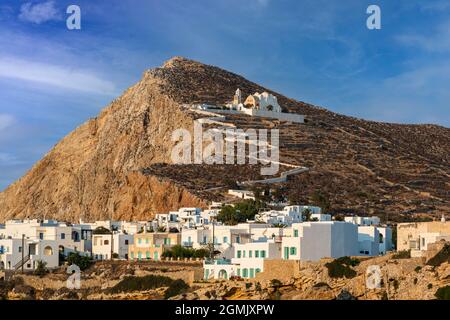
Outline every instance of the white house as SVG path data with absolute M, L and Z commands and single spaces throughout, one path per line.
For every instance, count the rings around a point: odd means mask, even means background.
M 353 256 L 358 254 L 358 233 L 356 224 L 337 221 L 324 221 L 322 222 L 308 222 L 293 224 L 291 228 L 291 236 L 283 236 L 282 241 L 283 259 L 316 261 L 326 257 L 335 258 L 346 256 Z
M 302 221 L 303 206 L 292 205 L 294 206 L 285 206 L 282 211 L 276 210 L 271 210 L 264 212 L 259 213 L 255 215 L 255 220 L 258 221 L 273 225 L 277 224 L 281 224 L 289 226 L 293 223 L 298 223 Z
M 57 241 L 51 240 L 9 239 L 0 239 L 0 269 L 13 270 L 18 270 L 22 268 L 25 270 L 35 270 L 39 261 L 46 262 L 46 268 L 50 269 L 58 267 L 59 263 L 59 254 Z
M 207 259 L 204 263 L 204 279 L 228 279 L 234 276 L 245 278 L 253 278 L 260 272 L 264 271 L 264 259 L 280 259 L 281 255 L 281 242 L 274 240 L 266 240 L 268 241 L 255 242 L 251 242 L 243 244 L 234 244 L 234 258 L 230 259 L 218 259 L 211 261 Z
M 94 234 L 93 236 L 92 255 L 94 259 L 99 260 L 106 260 L 111 258 L 111 248 L 113 251 L 113 253 L 117 255 L 118 259 L 128 259 L 128 253 L 129 245 L 132 245 L 134 240 L 134 235 L 121 232 L 117 231 L 114 231 L 113 236 L 112 249 L 111 246 L 111 234 Z
M 228 192 L 229 195 L 243 199 L 248 199 L 255 200 L 254 192 L 253 191 L 245 190 L 239 190 L 229 189 Z
M 365 226 L 380 225 L 380 218 L 376 216 L 369 217 L 351 216 L 346 216 L 348 217 L 344 217 L 344 221 L 347 222 L 356 224 L 361 226 Z
M 380 234 L 377 227 L 371 226 L 358 226 L 358 244 L 359 248 L 358 248 L 360 256 L 378 256 L 380 247 Z
M 312 213 L 310 219 L 313 221 L 332 221 L 332 216 L 330 214 L 314 213 Z

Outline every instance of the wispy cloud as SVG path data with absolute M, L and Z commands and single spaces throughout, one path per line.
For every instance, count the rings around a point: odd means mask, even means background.
M 25 21 L 33 23 L 38 24 L 44 23 L 50 21 L 56 21 L 61 19 L 61 14 L 55 6 L 55 1 L 48 1 L 46 2 L 33 4 L 32 2 L 28 2 L 23 4 L 20 9 L 19 20 Z
M 446 52 L 450 51 L 450 22 L 446 22 L 442 23 L 430 34 L 416 34 L 418 33 L 410 34 L 404 34 L 396 37 L 398 42 L 404 45 L 416 47 L 429 52 Z
M 111 94 L 115 93 L 115 87 L 113 83 L 100 77 L 92 71 L 76 69 L 60 65 L 54 65 L 10 57 L 0 57 L 0 77 L 10 78 L 34 82 L 46 85 L 58 87 L 73 90 L 104 94 Z
M 14 118 L 12 115 L 6 114 L 0 114 L 0 132 L 6 129 L 11 126 L 14 122 Z

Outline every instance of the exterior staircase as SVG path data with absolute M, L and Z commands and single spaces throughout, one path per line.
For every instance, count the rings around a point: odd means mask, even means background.
M 17 271 L 18 270 L 30 260 L 30 254 L 29 254 L 25 256 L 24 257 L 24 258 L 19 261 L 19 262 L 14 265 L 14 271 Z

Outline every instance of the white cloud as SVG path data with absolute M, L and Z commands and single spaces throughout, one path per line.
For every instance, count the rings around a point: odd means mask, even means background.
M 44 22 L 51 21 L 60 20 L 61 18 L 60 12 L 56 9 L 54 1 L 49 1 L 41 3 L 33 4 L 32 2 L 28 2 L 22 5 L 20 9 L 19 19 L 23 21 L 31 22 L 37 24 L 46 23 Z
M 8 114 L 0 114 L 0 132 L 6 129 L 11 126 L 14 122 L 14 117 Z
M 52 86 L 72 90 L 95 93 L 106 94 L 115 94 L 115 85 L 111 82 L 103 79 L 91 71 L 76 69 L 72 67 L 42 63 L 21 59 L 10 57 L 0 57 L 0 77 L 10 78 L 35 82 L 48 86 Z
M 270 1 L 271 0 L 257 0 L 257 3 L 262 6 L 264 7 L 268 5 Z
M 413 34 L 404 34 L 396 37 L 397 41 L 404 45 L 416 47 L 429 52 L 446 52 L 450 51 L 450 22 L 444 22 L 437 27 L 432 34 L 424 34 L 420 35 L 415 33 Z

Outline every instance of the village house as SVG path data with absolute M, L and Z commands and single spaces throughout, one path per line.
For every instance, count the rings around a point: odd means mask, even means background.
M 281 259 L 281 243 L 279 240 L 271 239 L 272 240 L 250 242 L 243 244 L 234 244 L 234 258 L 228 259 L 204 260 L 204 279 L 228 279 L 231 277 L 253 278 L 260 272 L 264 272 L 264 259 Z
M 358 236 L 357 225 L 339 221 L 323 221 L 321 222 L 310 222 L 296 223 L 292 225 L 290 235 L 283 236 L 282 241 L 282 258 L 293 260 L 316 261 L 326 257 L 333 258 L 358 255 Z
M 428 249 L 428 245 L 441 241 L 450 241 L 450 223 L 446 222 L 444 215 L 440 221 L 412 223 L 399 223 L 397 226 L 397 250 L 410 250 L 412 257 L 420 257 L 424 255 Z
M 166 250 L 171 248 L 175 245 L 181 245 L 181 233 L 159 232 L 148 232 L 144 231 L 143 233 L 135 234 L 134 237 L 133 244 L 129 244 L 129 249 L 128 257 L 130 261 L 137 260 L 160 260 L 163 254 Z
M 382 226 L 380 223 L 380 218 L 375 216 L 370 217 L 348 216 L 349 217 L 344 217 L 344 221 L 358 225 L 358 235 L 360 246 L 359 254 L 373 256 L 377 255 L 378 250 L 378 254 L 383 255 L 389 251 L 393 251 L 392 236 L 392 229 L 388 226 Z M 378 246 L 377 250 L 371 247 Z
M 93 236 L 92 255 L 94 259 L 99 260 L 106 260 L 111 259 L 111 250 L 113 253 L 113 258 L 122 259 L 128 260 L 128 256 L 129 246 L 133 244 L 134 239 L 134 235 L 121 232 L 123 231 L 114 231 L 111 238 L 111 234 L 94 234 Z
M 46 264 L 46 268 L 51 269 L 55 268 L 59 266 L 59 259 L 58 242 L 53 240 L 41 240 L 2 238 L 4 239 L 0 239 L 0 270 L 4 269 L 17 271 L 23 268 L 25 270 L 34 270 L 38 266 L 38 262 L 41 261 Z

